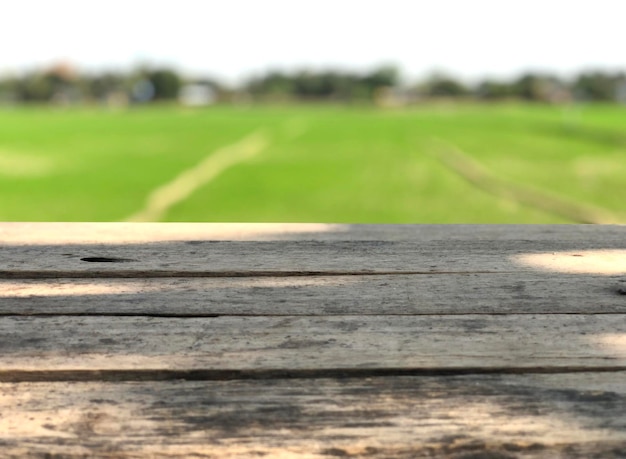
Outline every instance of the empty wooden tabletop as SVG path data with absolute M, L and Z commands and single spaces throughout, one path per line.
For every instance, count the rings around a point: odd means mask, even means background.
M 357 457 L 380 458 L 444 457 L 461 458 L 626 457 L 626 226 L 229 224 L 2 223 L 0 227 L 0 445 L 3 457 Z

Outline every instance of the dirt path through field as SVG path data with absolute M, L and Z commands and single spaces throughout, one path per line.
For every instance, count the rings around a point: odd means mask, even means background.
M 131 222 L 141 222 L 160 221 L 171 207 L 186 199 L 200 187 L 206 185 L 228 169 L 257 155 L 269 145 L 269 136 L 264 130 L 260 129 L 254 131 L 238 141 L 220 148 L 213 152 L 194 167 L 183 171 L 171 181 L 160 186 L 150 193 L 143 208 L 124 220 Z
M 575 223 L 606 224 L 624 224 L 626 218 L 611 211 L 588 204 L 578 202 L 537 189 L 527 185 L 519 184 L 498 177 L 457 147 L 445 141 L 437 140 L 436 147 L 429 152 L 445 167 L 452 172 L 457 174 L 471 184 L 492 195 L 535 208 L 551 214 L 563 217 Z

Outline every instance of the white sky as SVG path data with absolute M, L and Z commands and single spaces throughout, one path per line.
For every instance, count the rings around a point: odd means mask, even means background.
M 192 75 L 212 75 L 231 82 L 268 69 L 333 68 L 363 70 L 384 63 L 397 64 L 408 79 L 420 77 L 436 69 L 467 79 L 489 76 L 513 76 L 524 70 L 548 70 L 565 76 L 579 70 L 595 68 L 610 70 L 626 69 L 626 0 L 386 0 L 382 1 L 354 0 L 178 0 L 174 1 L 152 0 L 5 0 L 0 7 L 0 71 L 17 71 L 63 60 L 72 62 L 82 69 L 127 68 L 141 62 L 173 65 L 179 70 Z

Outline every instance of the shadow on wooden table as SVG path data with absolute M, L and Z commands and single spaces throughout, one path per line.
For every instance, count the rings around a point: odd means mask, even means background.
M 21 234 L 17 226 L 3 232 L 0 292 L 0 443 L 9 456 L 56 454 L 63 458 L 98 454 L 111 457 L 164 456 L 249 457 L 253 455 L 319 457 L 619 457 L 626 455 L 626 301 L 623 264 L 626 241 L 620 227 L 447 226 L 339 226 L 323 231 L 259 230 L 234 236 L 203 226 L 140 230 L 137 225 L 115 227 L 118 235 L 103 244 L 89 239 L 107 226 L 84 230 L 73 226 L 59 243 Z

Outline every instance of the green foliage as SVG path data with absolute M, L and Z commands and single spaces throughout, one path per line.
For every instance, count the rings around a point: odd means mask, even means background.
M 181 85 L 181 79 L 177 73 L 170 69 L 157 69 L 148 71 L 146 76 L 148 81 L 151 83 L 154 89 L 154 98 L 158 100 L 162 100 L 175 99 L 178 95 Z
M 54 93 L 54 88 L 50 79 L 45 76 L 47 75 L 31 74 L 21 79 L 16 85 L 16 91 L 19 99 L 28 102 L 36 102 L 49 101 Z
M 258 96 L 262 95 L 277 96 L 285 96 L 293 93 L 295 83 L 291 77 L 279 71 L 271 71 L 263 77 L 252 79 L 247 86 L 247 90 L 253 95 Z
M 553 88 L 557 86 L 559 83 L 558 79 L 545 75 L 533 74 L 526 74 L 521 77 L 513 84 L 514 94 L 518 95 L 520 98 L 531 101 L 539 101 L 548 99 Z
M 386 66 L 376 69 L 369 73 L 362 75 L 347 72 L 331 71 L 314 72 L 309 70 L 292 73 L 285 73 L 277 71 L 270 71 L 265 76 L 252 79 L 246 84 L 246 90 L 251 94 L 258 97 L 264 97 L 272 99 L 319 100 L 349 101 L 356 100 L 371 100 L 376 90 L 381 87 L 394 86 L 398 83 L 399 73 L 395 67 Z
M 339 92 L 338 83 L 338 75 L 332 72 L 319 73 L 307 72 L 300 72 L 293 77 L 293 93 L 297 96 L 303 98 L 329 98 Z
M 476 93 L 479 98 L 490 100 L 505 99 L 517 96 L 516 95 L 516 91 L 512 84 L 504 82 L 491 80 L 485 80 L 478 85 L 476 89 Z
M 594 72 L 590 73 L 584 73 L 578 76 L 574 83 L 573 88 L 576 93 L 581 99 L 599 101 L 611 101 L 615 99 L 617 91 L 618 84 L 622 83 L 626 80 L 626 76 L 622 74 L 611 75 L 599 72 Z
M 110 94 L 116 91 L 122 91 L 126 90 L 127 84 L 125 76 L 123 74 L 110 72 L 104 72 L 104 73 L 85 78 L 85 83 L 88 93 L 93 97 L 97 99 L 102 99 L 106 97 Z
M 455 98 L 489 100 L 516 99 L 527 101 L 556 103 L 569 101 L 573 99 L 607 102 L 626 102 L 626 73 L 593 72 L 581 74 L 570 84 L 550 74 L 528 73 L 510 81 L 485 80 L 475 87 L 469 87 L 453 76 L 442 74 L 435 74 L 409 89 L 400 87 L 400 72 L 395 66 L 381 66 L 368 72 L 359 73 L 335 70 L 286 72 L 274 70 L 252 78 L 240 87 L 228 88 L 214 79 L 206 79 L 215 90 L 219 101 L 254 99 L 262 102 L 301 101 L 378 102 L 382 88 L 393 88 L 407 100 L 420 96 L 424 98 Z M 18 102 L 70 102 L 106 100 L 111 96 L 140 103 L 176 99 L 185 81 L 174 69 L 141 67 L 128 72 L 103 72 L 99 74 L 83 75 L 75 74 L 66 67 L 58 66 L 43 72 L 30 72 L 18 78 L 0 78 L 0 101 L 11 100 Z
M 469 94 L 469 89 L 459 81 L 449 76 L 436 74 L 434 74 L 425 85 L 425 95 L 435 97 L 461 97 Z
M 396 86 L 399 82 L 399 70 L 393 66 L 383 66 L 365 75 L 361 80 L 362 84 L 372 91 L 378 88 Z

